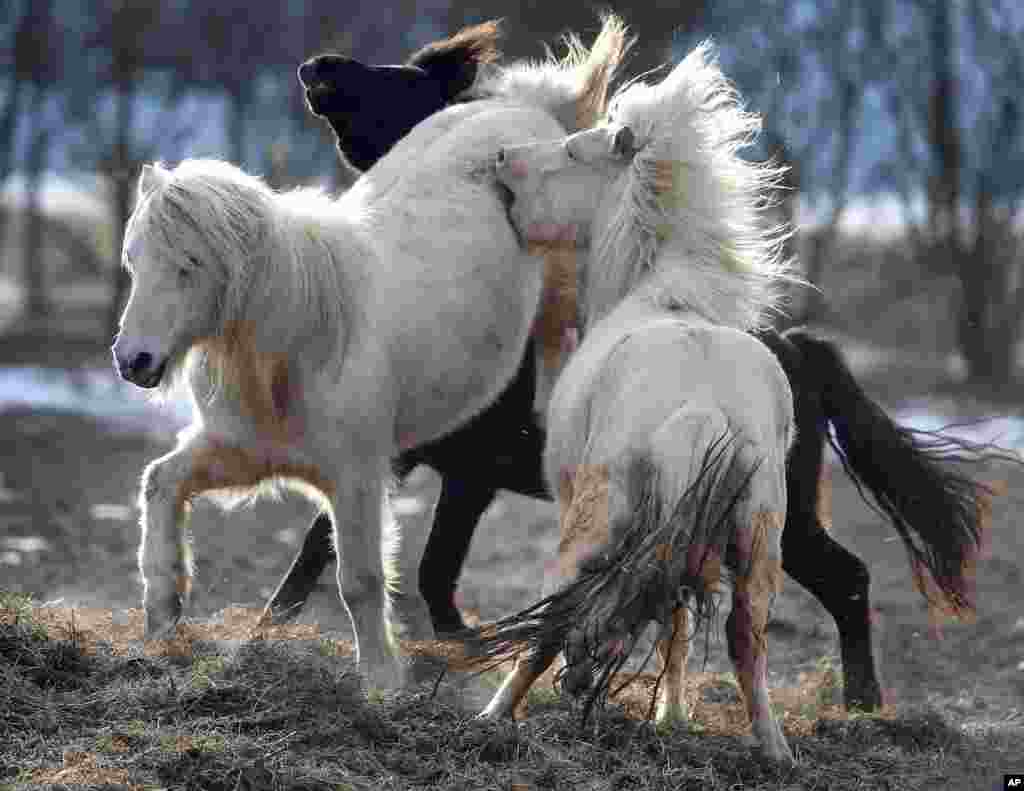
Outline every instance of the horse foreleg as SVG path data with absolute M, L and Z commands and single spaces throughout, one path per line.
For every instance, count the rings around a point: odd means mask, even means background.
M 290 567 L 265 607 L 262 619 L 263 623 L 278 624 L 288 623 L 299 615 L 326 567 L 336 557 L 332 541 L 332 526 L 329 514 L 321 512 L 315 518 L 305 538 Z
M 781 513 L 759 510 L 753 514 L 753 518 L 737 528 L 736 542 L 741 562 L 747 569 L 738 575 L 733 594 L 732 610 L 726 624 L 729 651 L 744 698 L 751 723 L 754 746 L 767 757 L 792 763 L 794 758 L 770 705 L 767 683 L 767 650 L 766 629 L 772 600 L 781 587 L 780 535 L 782 527 Z
M 139 564 L 144 582 L 145 632 L 147 639 L 166 637 L 172 631 L 189 597 L 192 575 L 191 552 L 186 539 L 187 515 L 191 501 L 201 493 L 217 490 L 245 490 L 276 476 L 302 478 L 317 486 L 318 480 L 314 470 L 279 459 L 270 454 L 262 454 L 211 440 L 202 433 L 187 439 L 173 451 L 148 465 L 143 474 L 140 501 L 142 538 L 139 555 Z
M 191 445 L 184 445 L 149 464 L 143 472 L 139 499 L 141 536 L 138 561 L 144 587 L 145 639 L 161 639 L 171 636 L 190 596 L 192 579 L 192 557 L 186 535 L 188 505 L 185 493 L 187 480 L 191 477 L 195 453 Z

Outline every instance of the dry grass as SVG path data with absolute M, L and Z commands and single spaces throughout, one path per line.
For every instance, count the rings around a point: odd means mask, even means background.
M 25 597 L 5 595 L 0 626 L 0 788 L 78 785 L 139 788 L 270 789 L 647 789 L 858 789 L 992 788 L 997 775 L 1018 759 L 1008 731 L 961 732 L 936 710 L 890 711 L 881 716 L 847 718 L 833 703 L 839 699 L 835 671 L 827 666 L 801 677 L 799 686 L 774 694 L 800 765 L 791 771 L 752 758 L 736 739 L 744 719 L 733 684 L 718 674 L 694 674 L 688 691 L 699 726 L 662 732 L 641 720 L 654 679 L 643 676 L 626 691 L 621 705 L 611 704 L 581 730 L 578 705 L 540 687 L 531 698 L 529 718 L 518 724 L 476 722 L 472 717 L 491 680 L 452 670 L 436 685 L 436 672 L 449 645 L 412 645 L 414 680 L 405 692 L 364 701 L 345 649 L 306 633 L 236 642 L 252 625 L 244 613 L 233 613 L 193 641 L 189 651 L 150 657 L 130 645 L 139 635 L 134 617 L 111 636 L 97 614 L 32 608 Z

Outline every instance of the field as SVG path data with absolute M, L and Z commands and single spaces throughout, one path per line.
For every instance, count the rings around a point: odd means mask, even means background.
M 842 698 L 834 627 L 820 606 L 789 580 L 770 623 L 770 685 L 799 766 L 791 771 L 753 760 L 735 737 L 744 720 L 728 666 L 720 624 L 691 658 L 688 693 L 695 721 L 689 730 L 660 731 L 643 722 L 654 680 L 653 665 L 587 726 L 580 727 L 578 705 L 540 684 L 531 695 L 527 717 L 518 724 L 481 724 L 472 719 L 501 677 L 451 670 L 439 680 L 438 646 L 416 646 L 409 689 L 362 703 L 347 654 L 348 627 L 328 573 L 292 637 L 250 640 L 246 608 L 258 608 L 283 573 L 312 515 L 307 504 L 289 498 L 225 516 L 205 503 L 196 508 L 192 522 L 198 569 L 189 627 L 196 641 L 175 656 L 147 655 L 141 646 L 135 495 L 140 468 L 168 445 L 139 435 L 120 433 L 81 415 L 23 410 L 0 413 L 0 538 L 0 590 L 33 595 L 35 608 L 21 597 L 7 597 L 0 640 L 0 787 L 89 786 L 157 788 L 524 789 L 1001 789 L 1003 772 L 1024 771 L 1024 534 L 1018 529 L 1022 470 L 1000 466 L 978 471 L 982 479 L 1005 482 L 1009 495 L 996 502 L 991 553 L 978 569 L 980 611 L 974 623 L 934 625 L 913 587 L 896 533 L 860 501 L 839 467 L 832 470 L 834 532 L 871 568 L 883 678 L 890 704 L 881 717 L 847 717 L 836 704 Z M 460 590 L 465 610 L 486 620 L 533 602 L 556 539 L 553 505 L 506 495 L 495 504 L 478 532 Z M 421 470 L 396 500 L 407 536 L 406 553 L 413 568 L 438 480 Z M 49 361 L 85 359 L 92 351 L 54 351 Z M 892 378 L 873 385 L 874 392 L 892 398 Z M 0 362 L 22 362 L 17 353 L 0 345 Z

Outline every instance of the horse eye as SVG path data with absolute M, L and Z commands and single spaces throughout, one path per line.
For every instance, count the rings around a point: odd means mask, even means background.
M 189 263 L 189 267 L 183 266 L 179 267 L 178 272 L 178 279 L 179 283 L 184 285 L 191 281 L 196 269 L 199 269 L 199 262 L 197 258 L 191 255 L 186 255 L 187 259 Z
M 571 147 L 566 146 L 566 154 L 568 159 L 573 162 L 577 161 L 577 158 Z

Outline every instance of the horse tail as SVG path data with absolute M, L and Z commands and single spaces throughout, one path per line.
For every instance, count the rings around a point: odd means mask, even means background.
M 618 518 L 608 526 L 608 543 L 579 562 L 575 578 L 531 607 L 479 628 L 471 638 L 473 655 L 488 668 L 518 655 L 540 656 L 564 646 L 567 662 L 560 674 L 567 689 L 575 695 L 590 690 L 583 714 L 585 721 L 595 702 L 615 694 L 610 689 L 613 676 L 621 670 L 648 622 L 670 623 L 672 611 L 684 601 L 681 590 L 693 595 L 698 620 L 711 618 L 716 597 L 710 596 L 721 573 L 726 550 L 733 533 L 733 514 L 747 489 L 753 470 L 741 470 L 738 442 L 728 429 L 709 438 L 691 411 L 684 427 L 665 425 L 658 433 L 692 443 L 675 449 L 674 457 L 690 465 L 686 471 L 664 469 L 664 457 L 653 449 L 635 450 L 609 467 L 605 480 L 614 475 L 627 495 L 627 518 Z M 572 513 L 578 502 L 602 498 L 578 487 L 562 505 L 563 514 Z M 563 522 L 563 546 L 575 527 Z M 681 448 L 694 446 L 692 455 Z M 584 506 L 577 513 L 590 513 Z M 694 440 L 705 440 L 695 448 Z
M 810 387 L 819 393 L 824 416 L 834 429 L 828 439 L 863 500 L 889 518 L 905 546 L 916 585 L 932 607 L 956 616 L 968 615 L 974 611 L 973 568 L 982 547 L 995 488 L 967 477 L 956 465 L 988 459 L 1013 460 L 1010 454 L 992 446 L 972 443 L 935 431 L 914 430 L 898 425 L 863 391 L 835 345 L 801 330 L 791 330 L 783 336 L 800 351 L 800 380 L 796 387 Z

